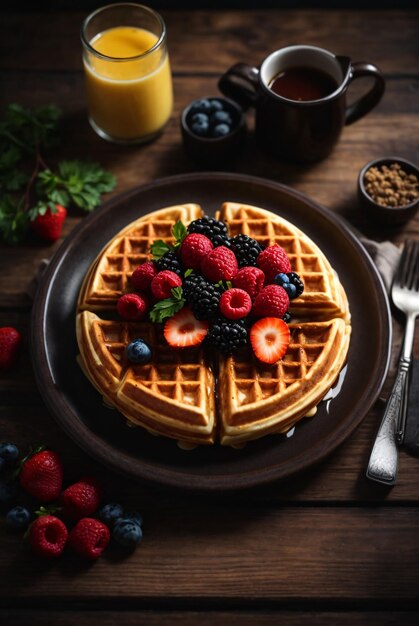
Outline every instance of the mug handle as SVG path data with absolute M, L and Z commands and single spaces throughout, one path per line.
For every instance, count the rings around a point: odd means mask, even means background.
M 378 104 L 382 97 L 385 89 L 385 81 L 384 76 L 378 67 L 369 63 L 359 62 L 361 63 L 353 63 L 351 67 L 352 73 L 350 82 L 358 78 L 365 77 L 371 77 L 375 80 L 372 88 L 364 95 L 348 107 L 345 114 L 345 126 L 353 123 L 365 115 Z
M 257 90 L 259 78 L 259 71 L 257 68 L 244 63 L 237 63 L 227 70 L 219 79 L 218 86 L 221 92 L 227 97 L 235 101 L 245 110 L 252 106 L 255 106 L 257 99 Z

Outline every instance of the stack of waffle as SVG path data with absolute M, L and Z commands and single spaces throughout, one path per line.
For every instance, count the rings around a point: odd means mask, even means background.
M 165 341 L 160 328 L 150 322 L 138 323 L 105 319 L 115 310 L 118 298 L 130 290 L 129 279 L 134 268 L 150 258 L 150 246 L 157 238 L 172 243 L 171 228 L 178 219 L 186 224 L 202 216 L 201 208 L 194 204 L 166 208 L 140 218 L 116 235 L 95 260 L 85 278 L 80 292 L 77 317 L 77 337 L 80 353 L 80 363 L 86 375 L 108 403 L 114 406 L 133 424 L 142 426 L 151 432 L 177 439 L 183 445 L 213 444 L 217 439 L 224 445 L 237 446 L 270 433 L 285 432 L 301 418 L 314 412 L 317 405 L 332 386 L 345 362 L 351 329 L 348 304 L 344 290 L 336 274 L 325 256 L 312 240 L 289 222 L 270 212 L 259 208 L 235 203 L 225 203 L 216 217 L 227 223 L 230 237 L 242 232 L 257 240 L 264 247 L 277 243 L 286 250 L 293 268 L 301 277 L 305 286 L 304 294 L 290 303 L 294 322 L 290 324 L 291 341 L 285 357 L 276 365 L 267 365 L 257 360 L 249 348 L 227 357 L 217 354 L 207 355 L 204 346 L 184 349 L 172 349 Z M 135 365 L 126 360 L 125 349 L 129 342 L 139 336 L 152 347 L 153 360 L 147 365 Z

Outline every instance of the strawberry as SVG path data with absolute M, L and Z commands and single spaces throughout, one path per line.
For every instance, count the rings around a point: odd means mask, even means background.
M 262 289 L 256 297 L 253 305 L 252 314 L 256 317 L 275 317 L 282 318 L 288 310 L 290 302 L 289 297 L 285 290 L 280 285 L 268 285 Z
M 85 477 L 76 483 L 70 486 L 63 491 L 60 498 L 60 502 L 63 508 L 63 512 L 65 516 L 76 520 L 91 515 L 99 508 L 101 499 L 101 488 L 99 482 L 93 477 Z
M 226 318 L 234 320 L 246 317 L 250 312 L 252 308 L 252 304 L 250 296 L 247 292 L 241 289 L 233 288 L 225 291 L 221 296 L 219 303 L 219 307 L 222 314 Z
M 291 272 L 291 263 L 284 249 L 277 244 L 275 244 L 264 249 L 259 255 L 256 262 L 258 267 L 265 273 L 266 284 L 273 283 L 275 276 L 279 273 L 286 273 Z
M 267 317 L 259 320 L 250 328 L 250 341 L 254 352 L 257 358 L 262 362 L 271 364 L 275 363 L 283 357 L 287 350 L 290 340 L 290 334 L 288 325 L 281 319 L 274 317 Z
M 163 270 L 156 275 L 152 280 L 151 285 L 151 290 L 154 297 L 158 300 L 166 299 L 172 297 L 172 289 L 178 287 L 182 286 L 182 281 L 179 275 L 169 270 Z
M 184 307 L 177 313 L 166 321 L 164 329 L 164 335 L 166 340 L 170 346 L 181 348 L 199 345 L 204 339 L 208 331 L 208 322 L 204 321 L 198 321 L 188 307 Z
M 148 300 L 146 296 L 134 293 L 129 293 L 119 297 L 117 304 L 117 311 L 121 318 L 128 321 L 140 321 L 144 316 L 148 307 Z
M 14 327 L 0 327 L 0 370 L 12 367 L 16 361 L 19 351 L 22 339 L 20 334 Z
M 185 268 L 189 268 L 199 270 L 201 266 L 202 261 L 206 255 L 210 253 L 214 246 L 210 239 L 204 235 L 196 233 L 188 234 L 181 245 L 180 251 L 182 262 Z
M 85 517 L 78 521 L 69 534 L 69 544 L 73 550 L 83 557 L 92 560 L 99 558 L 108 545 L 110 538 L 110 532 L 108 527 L 102 522 L 93 518 Z
M 67 541 L 68 533 L 66 526 L 60 519 L 52 515 L 43 515 L 35 520 L 29 528 L 27 537 L 31 546 L 36 553 L 47 558 L 56 558 L 60 556 L 63 551 Z
M 136 291 L 147 291 L 150 289 L 152 280 L 157 273 L 157 271 L 155 263 L 151 261 L 147 261 L 141 265 L 136 268 L 133 272 L 131 276 L 131 283 L 133 287 Z
M 219 246 L 206 255 L 202 261 L 201 268 L 203 275 L 212 282 L 216 283 L 222 280 L 231 280 L 238 273 L 238 262 L 234 253 L 234 252 L 225 246 Z
M 61 459 L 54 451 L 40 449 L 31 456 L 23 460 L 19 478 L 21 487 L 32 496 L 41 502 L 50 502 L 56 499 L 60 494 L 62 486 L 63 470 Z
M 251 266 L 247 266 L 242 268 L 241 268 L 233 279 L 233 286 L 237 288 L 242 289 L 248 293 L 253 301 L 262 288 L 265 280 L 264 272 L 259 268 Z
M 31 227 L 33 231 L 43 239 L 51 242 L 60 239 L 63 224 L 66 218 L 67 212 L 63 206 L 56 204 L 55 210 L 48 207 L 43 214 L 39 213 L 36 216 L 31 222 Z

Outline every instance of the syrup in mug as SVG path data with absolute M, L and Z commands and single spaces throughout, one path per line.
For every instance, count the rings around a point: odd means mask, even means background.
M 290 100 L 297 101 L 308 101 L 321 99 L 333 93 L 338 87 L 337 82 L 327 73 L 315 68 L 300 66 L 294 66 L 286 69 L 282 71 L 273 78 L 269 84 L 270 89 L 275 93 Z
M 120 26 L 103 31 L 90 41 L 90 45 L 98 52 L 113 59 L 97 57 L 92 54 L 84 62 L 88 106 L 91 117 L 97 126 L 113 138 L 130 139 L 152 136 L 164 126 L 171 114 L 173 101 L 171 72 L 166 47 L 154 48 L 158 41 L 158 36 L 150 31 L 136 27 Z

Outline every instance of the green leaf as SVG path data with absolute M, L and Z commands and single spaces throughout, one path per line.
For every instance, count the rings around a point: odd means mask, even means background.
M 172 234 L 176 241 L 174 248 L 175 247 L 179 247 L 187 235 L 187 229 L 180 219 L 174 225 L 172 228 Z
M 152 322 L 159 323 L 168 318 L 173 316 L 177 312 L 182 309 L 186 302 L 183 296 L 182 287 L 176 287 L 171 290 L 172 297 L 158 301 L 154 306 L 150 313 L 150 318 Z
M 161 239 L 160 239 L 153 242 L 150 248 L 150 250 L 153 255 L 153 260 L 158 260 L 165 254 L 171 250 L 172 250 L 172 247 Z
M 6 194 L 0 197 L 0 240 L 9 244 L 18 244 L 24 237 L 28 228 L 28 214 L 22 211 L 21 203 L 17 201 L 9 195 Z
M 186 278 L 192 274 L 193 273 L 193 269 L 190 268 L 185 271 L 184 276 Z

